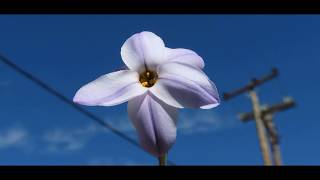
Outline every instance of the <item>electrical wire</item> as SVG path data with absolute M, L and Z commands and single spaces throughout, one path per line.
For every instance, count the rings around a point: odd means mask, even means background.
M 145 152 L 141 147 L 138 142 L 128 136 L 127 135 L 103 120 L 94 114 L 86 110 L 80 106 L 74 103 L 65 96 L 35 76 L 27 71 L 23 69 L 4 56 L 4 55 L 0 54 L 0 59 L 3 63 L 7 65 L 17 72 L 22 75 L 29 80 L 33 82 L 39 86 L 43 89 L 59 99 L 72 107 L 76 110 L 102 126 L 108 129 L 112 132 L 140 149 L 141 149 Z M 175 165 L 175 163 L 169 160 L 168 159 L 168 164 L 171 165 Z

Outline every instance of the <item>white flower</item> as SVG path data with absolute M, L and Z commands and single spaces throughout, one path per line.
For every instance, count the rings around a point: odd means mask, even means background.
M 186 107 L 189 108 L 199 108 L 208 109 L 218 106 L 220 102 L 218 93 L 214 84 L 205 74 L 202 70 L 204 67 L 204 63 L 201 57 L 191 50 L 178 48 L 179 49 L 173 49 L 165 47 L 163 40 L 152 32 L 142 32 L 133 35 L 125 41 L 121 49 L 121 54 L 123 61 L 129 70 L 121 70 L 104 75 L 93 81 L 87 84 L 78 90 L 73 100 L 77 103 L 90 106 L 111 106 L 126 102 L 128 101 L 128 114 L 138 132 L 138 136 L 141 144 L 144 149 L 155 156 L 159 157 L 165 154 L 175 142 L 176 136 L 177 109 Z

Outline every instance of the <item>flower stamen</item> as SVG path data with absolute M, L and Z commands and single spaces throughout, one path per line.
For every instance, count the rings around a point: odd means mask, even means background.
M 149 70 L 146 71 L 141 74 L 140 75 L 139 80 L 141 84 L 143 87 L 147 87 L 148 88 L 153 86 L 156 82 L 158 77 L 156 73 L 151 71 L 147 71 Z

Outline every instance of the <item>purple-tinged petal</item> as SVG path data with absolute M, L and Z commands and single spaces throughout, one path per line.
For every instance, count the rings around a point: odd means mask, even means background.
M 149 70 L 154 70 L 157 65 L 162 64 L 164 60 L 164 56 L 165 46 L 163 41 L 160 37 L 155 34 L 151 32 L 144 31 L 144 32 L 139 33 L 135 34 L 126 40 L 125 42 L 121 48 L 121 55 L 122 59 L 129 69 L 134 70 L 139 72 L 144 71 L 146 66 Z
M 177 63 L 189 65 L 203 69 L 205 65 L 203 60 L 198 54 L 191 50 L 187 49 L 179 48 L 173 49 L 169 48 L 165 48 L 165 56 L 166 62 L 177 62 Z
M 135 128 L 136 128 L 141 146 L 148 152 L 157 157 L 161 156 L 168 152 L 171 146 L 175 143 L 176 137 L 176 131 L 177 109 L 164 103 L 154 96 L 149 92 L 146 92 L 146 93 L 135 98 L 130 100 L 128 103 L 128 113 L 131 120 Z
M 137 72 L 129 70 L 121 70 L 104 75 L 89 83 L 85 85 L 79 89 L 74 97 L 73 101 L 79 104 L 91 106 L 97 105 L 104 106 L 111 106 L 115 105 L 120 104 L 129 100 L 144 93 L 147 89 L 140 85 L 139 79 L 139 75 Z
M 220 101 L 219 97 L 218 92 L 214 83 L 206 76 L 204 72 L 199 69 L 189 65 L 185 65 L 177 63 L 167 63 L 162 65 L 158 68 L 158 72 L 159 78 L 157 82 L 150 90 L 154 95 L 166 103 L 172 106 L 179 108 L 187 107 L 190 108 L 199 108 L 207 109 L 215 107 L 219 105 Z

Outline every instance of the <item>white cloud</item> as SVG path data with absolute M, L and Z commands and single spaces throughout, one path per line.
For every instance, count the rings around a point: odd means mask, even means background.
M 27 139 L 28 133 L 26 130 L 19 128 L 12 128 L 4 131 L 0 131 L 0 149 L 2 149 L 7 148 L 20 146 L 25 145 Z
M 60 128 L 49 131 L 44 134 L 44 140 L 47 146 L 47 150 L 51 152 L 68 151 L 80 150 L 85 147 L 90 140 L 98 135 L 103 132 L 106 133 L 112 133 L 104 128 L 96 124 L 95 124 L 89 126 L 73 129 L 64 129 Z M 205 133 L 220 130 L 227 128 L 232 127 L 234 123 L 227 119 L 231 119 L 223 116 L 223 118 L 213 111 L 209 110 L 191 110 L 181 111 L 178 121 L 178 133 L 181 133 L 181 135 L 190 135 L 200 133 Z M 131 133 L 135 133 L 135 130 L 130 120 L 128 119 L 127 114 L 112 118 L 112 121 L 104 120 L 109 123 L 114 127 L 119 130 L 131 136 Z M 108 159 L 105 164 L 112 161 Z M 95 162 L 99 163 L 98 160 Z
M 44 134 L 43 139 L 47 147 L 46 150 L 51 152 L 66 151 L 70 151 L 79 150 L 85 147 L 85 146 L 89 141 L 100 133 L 104 132 L 105 133 L 112 133 L 112 132 L 97 124 L 94 124 L 89 126 L 72 129 L 62 128 L 58 128 L 48 131 Z M 130 133 L 134 131 L 134 129 L 131 123 L 127 118 L 127 116 L 121 116 L 113 118 L 112 117 L 112 121 L 104 120 L 114 127 L 122 132 L 126 133 Z
M 231 118 L 230 115 L 225 115 L 223 116 L 219 113 L 217 113 L 213 110 L 191 109 L 186 109 L 179 112 L 178 122 L 177 127 L 178 125 L 178 133 L 181 133 L 183 135 L 189 135 L 199 133 L 203 133 L 222 130 L 226 128 L 230 128 L 235 125 L 234 118 Z M 135 130 L 131 122 L 126 114 L 119 117 L 112 118 L 112 121 L 107 121 L 116 128 L 123 132 L 128 133 L 134 133 Z
M 121 115 L 123 116 L 113 118 L 112 121 L 108 121 L 108 123 L 109 123 L 114 127 L 119 130 L 123 132 L 130 133 L 130 132 L 134 132 L 135 130 L 130 120 L 127 115 L 127 114 L 125 115 Z
M 102 130 L 101 128 L 95 125 L 91 125 L 83 128 L 71 129 L 56 129 L 46 132 L 44 136 L 44 140 L 47 144 L 47 150 L 54 152 L 63 150 L 66 151 L 71 151 L 78 150 L 84 147 L 91 138 L 99 132 L 103 131 Z
M 13 83 L 12 79 L 6 78 L 6 75 L 2 75 L 0 74 L 1 77 L 0 82 L 0 90 L 6 89 L 7 91 L 9 88 Z
M 181 133 L 183 135 L 189 135 L 199 133 L 203 133 L 222 130 L 226 128 L 230 128 L 235 125 L 234 118 L 228 117 L 231 115 L 226 115 L 222 116 L 221 114 L 216 112 L 213 110 L 191 109 L 186 109 L 179 112 L 178 122 L 177 127 L 178 125 L 178 133 Z M 127 115 L 121 115 L 123 116 L 113 118 L 112 121 L 109 121 L 114 127 L 126 133 L 130 133 L 135 132 L 135 130 Z
M 223 117 L 223 118 L 213 111 L 209 110 L 204 110 L 198 109 L 200 110 L 190 110 L 186 112 L 186 111 L 181 112 L 180 115 L 178 122 L 178 132 L 185 135 L 189 135 L 197 133 L 203 133 L 221 130 L 225 128 L 233 127 L 234 123 L 229 118 Z
M 10 80 L 2 80 L 4 81 L 0 81 L 0 87 L 7 87 L 13 82 Z
M 88 161 L 87 165 L 94 165 L 92 166 L 97 165 L 123 165 L 127 166 L 138 165 L 144 165 L 140 163 L 138 163 L 135 161 L 129 159 L 117 158 L 93 158 Z

